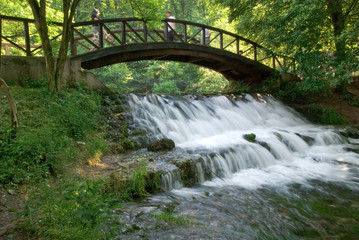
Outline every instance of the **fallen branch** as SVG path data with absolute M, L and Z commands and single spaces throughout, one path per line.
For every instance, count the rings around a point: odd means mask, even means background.
M 16 133 L 19 126 L 17 116 L 17 109 L 15 101 L 13 97 L 10 89 L 6 83 L 1 77 L 0 79 L 0 91 L 1 89 L 4 93 L 8 101 L 10 108 L 11 121 L 11 125 L 14 129 Z

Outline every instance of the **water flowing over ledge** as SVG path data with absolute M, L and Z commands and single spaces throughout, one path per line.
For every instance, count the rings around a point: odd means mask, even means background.
M 166 166 L 163 171 L 162 182 L 162 190 L 180 189 L 184 186 L 189 187 L 199 183 L 205 186 L 221 186 L 234 185 L 252 189 L 267 185 L 284 185 L 290 183 L 303 183 L 312 179 L 324 179 L 330 181 L 340 181 L 352 185 L 359 161 L 358 154 L 347 150 L 348 142 L 333 128 L 313 125 L 309 123 L 293 110 L 270 96 L 234 95 L 229 96 L 221 95 L 207 97 L 198 95 L 176 96 L 167 96 L 149 95 L 142 97 L 131 94 L 128 98 L 128 104 L 133 121 L 131 127 L 136 129 L 145 128 L 152 138 L 170 138 L 175 141 L 177 148 L 185 152 L 186 157 L 177 159 L 166 163 L 159 161 L 158 165 Z M 255 141 L 251 142 L 245 139 L 245 134 L 255 134 Z

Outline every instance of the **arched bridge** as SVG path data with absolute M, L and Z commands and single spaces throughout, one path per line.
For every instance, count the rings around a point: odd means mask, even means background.
M 85 69 L 93 69 L 117 63 L 144 60 L 165 60 L 191 63 L 211 69 L 223 74 L 229 80 L 242 80 L 249 83 L 260 82 L 275 73 L 278 68 L 288 71 L 295 68 L 295 63 L 292 59 L 277 55 L 259 44 L 235 34 L 221 29 L 197 23 L 173 19 L 162 20 L 161 28 L 145 21 L 135 18 L 119 18 L 73 23 L 71 38 L 71 58 L 81 61 L 81 66 Z M 4 52 L 9 53 L 9 47 L 15 47 L 29 56 L 41 53 L 41 45 L 31 44 L 31 37 L 36 33 L 32 33 L 29 25 L 34 20 L 0 16 L 0 20 L 16 21 L 24 23 L 24 44 L 18 43 L 9 36 L 5 36 L 1 33 L 2 46 L 6 48 Z M 97 26 L 98 33 L 93 35 L 92 26 Z M 53 31 L 58 33 L 54 38 L 54 42 L 61 34 L 60 30 Z M 53 23 L 52 27 L 59 28 L 62 23 Z M 171 33 L 174 37 L 173 41 L 169 41 Z

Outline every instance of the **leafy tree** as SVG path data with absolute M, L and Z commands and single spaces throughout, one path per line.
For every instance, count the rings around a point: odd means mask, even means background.
M 358 17 L 359 11 L 358 0 L 280 0 L 276 1 L 266 0 L 215 0 L 224 7 L 228 7 L 230 14 L 230 20 L 234 20 L 238 21 L 238 31 L 242 33 L 247 37 L 263 44 L 278 52 L 296 57 L 300 60 L 313 57 L 313 53 L 317 53 L 315 57 L 324 59 L 330 58 L 331 66 L 331 74 L 327 79 L 330 85 L 345 85 L 349 80 L 346 73 L 355 70 L 355 61 L 359 60 L 355 57 L 358 53 L 356 49 L 357 42 L 359 35 L 359 21 Z M 320 71 L 312 71 L 313 74 L 320 75 Z M 323 54 L 327 54 L 326 58 L 323 58 Z M 302 65 L 306 62 L 298 62 Z M 310 78 L 313 76 L 306 74 Z M 303 59 L 303 55 L 308 55 L 304 58 Z M 316 67 L 320 67 L 319 63 Z
M 181 93 L 181 92 L 173 81 L 166 81 L 159 84 L 159 85 L 155 83 L 154 86 L 153 92 L 156 93 L 163 93 L 172 94 Z
M 36 0 L 27 0 L 31 8 L 35 21 L 36 28 L 40 36 L 45 59 L 46 63 L 46 67 L 49 84 L 50 91 L 56 92 L 60 91 L 62 77 L 66 60 L 68 47 L 70 39 L 70 34 L 72 22 L 75 12 L 77 6 L 80 0 L 63 0 L 62 8 L 63 12 L 62 37 L 59 51 L 57 60 L 55 63 L 53 49 L 51 45 L 49 34 L 47 18 L 47 2 L 44 0 L 40 0 L 40 3 Z

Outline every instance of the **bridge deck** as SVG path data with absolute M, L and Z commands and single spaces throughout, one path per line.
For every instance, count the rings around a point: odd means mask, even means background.
M 204 67 L 214 70 L 222 74 L 229 80 L 243 80 L 248 82 L 261 81 L 274 74 L 275 70 L 260 63 L 242 56 L 226 51 L 222 51 L 218 49 L 200 45 L 196 45 L 184 44 L 176 42 L 163 42 L 161 43 L 146 43 L 118 46 L 101 49 L 93 52 L 85 53 L 71 58 L 81 60 L 81 64 L 84 69 L 93 69 L 121 62 L 127 62 L 143 60 L 165 60 L 182 62 L 195 64 Z
M 174 19 L 167 19 L 162 21 L 164 25 L 163 29 L 149 29 L 149 24 L 141 19 L 131 18 L 119 18 L 73 23 L 71 35 L 71 58 L 82 60 L 82 68 L 91 69 L 117 63 L 144 60 L 165 60 L 191 63 L 212 69 L 221 73 L 230 80 L 243 80 L 249 82 L 260 81 L 275 73 L 276 69 L 280 68 L 285 71 L 295 68 L 295 63 L 293 59 L 277 55 L 260 45 L 250 40 L 224 30 L 192 22 Z M 5 48 L 5 54 L 23 54 L 30 56 L 42 54 L 42 48 L 39 42 L 35 42 L 36 29 L 34 27 L 34 20 L 0 15 L 0 45 Z M 24 25 L 24 36 L 19 36 L 18 33 L 10 34 L 7 27 L 7 35 L 3 35 L 3 22 L 14 21 Z M 62 23 L 52 23 L 51 26 L 55 34 L 51 40 L 59 41 Z M 92 26 L 98 26 L 98 33 L 94 34 Z M 175 40 L 170 42 L 170 31 L 174 36 Z M 171 21 L 176 24 L 175 29 L 170 26 Z M 11 51 L 10 47 L 16 49 Z

